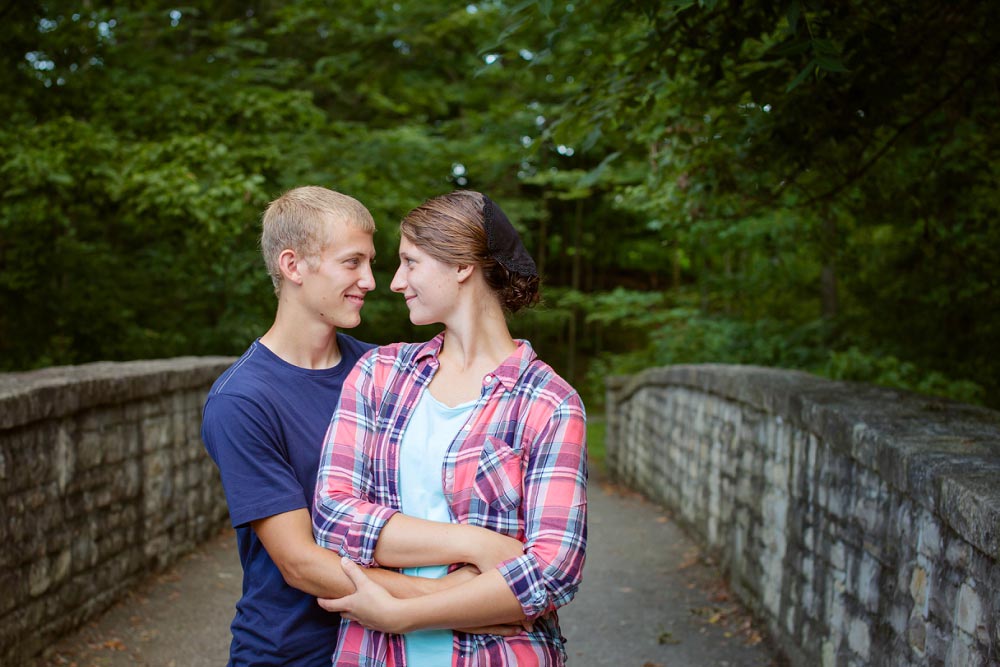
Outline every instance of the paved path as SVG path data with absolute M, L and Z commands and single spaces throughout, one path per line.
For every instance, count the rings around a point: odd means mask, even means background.
M 590 493 L 590 534 L 585 581 L 576 599 L 560 614 L 571 667 L 773 667 L 777 665 L 751 620 L 728 594 L 713 567 L 661 509 L 634 494 L 594 480 Z M 222 667 L 226 664 L 232 610 L 240 590 L 241 574 L 232 531 L 226 531 L 164 573 L 154 575 L 99 619 L 52 647 L 30 667 Z

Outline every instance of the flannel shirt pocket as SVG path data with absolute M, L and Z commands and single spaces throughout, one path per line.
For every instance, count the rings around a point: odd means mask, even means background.
M 475 494 L 494 510 L 503 513 L 514 511 L 520 506 L 522 498 L 522 463 L 520 454 L 501 440 L 487 436 L 484 441 L 478 463 L 474 486 Z

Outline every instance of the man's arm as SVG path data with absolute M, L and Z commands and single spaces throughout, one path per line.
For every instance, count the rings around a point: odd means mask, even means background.
M 309 594 L 324 598 L 339 598 L 354 592 L 355 586 L 343 570 L 339 555 L 316 544 L 313 539 L 310 515 L 305 508 L 279 514 L 252 522 L 251 526 L 280 571 L 287 584 Z M 430 579 L 408 576 L 392 571 L 373 568 L 367 571 L 368 576 L 397 598 L 409 598 L 436 592 L 472 579 L 475 575 L 468 571 L 459 571 L 441 579 Z

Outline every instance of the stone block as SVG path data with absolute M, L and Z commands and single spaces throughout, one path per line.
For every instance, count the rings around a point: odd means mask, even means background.
M 98 425 L 96 428 L 84 429 L 80 432 L 77 448 L 77 454 L 76 458 L 77 464 L 81 470 L 85 470 L 100 467 L 103 462 L 104 458 L 106 431 Z
M 914 609 L 924 618 L 928 616 L 929 582 L 928 572 L 925 565 L 919 564 L 913 568 L 910 580 L 909 591 L 914 604 Z
M 856 575 L 856 597 L 866 611 L 871 614 L 876 614 L 879 608 L 881 596 L 880 582 L 881 578 L 881 567 L 876 559 L 867 553 L 862 553 Z
M 944 667 L 986 667 L 986 657 L 980 654 L 974 640 L 966 634 L 959 632 L 952 637 L 945 656 Z
M 972 548 L 968 543 L 960 539 L 950 539 L 947 545 L 946 552 L 946 560 L 950 567 L 963 572 L 969 568 L 973 553 Z
M 945 661 L 946 655 L 951 643 L 951 632 L 946 633 L 943 628 L 934 623 L 927 623 L 926 628 L 925 653 L 925 658 L 928 664 L 941 664 Z
M 73 542 L 72 549 L 72 573 L 74 574 L 90 569 L 96 565 L 98 561 L 98 552 L 95 539 L 88 535 L 86 536 L 80 536 Z
M 836 541 L 829 544 L 829 562 L 832 568 L 836 570 L 843 571 L 847 568 L 847 548 L 842 542 Z
M 925 656 L 926 647 L 928 622 L 920 613 L 915 610 L 910 616 L 907 629 L 907 639 L 912 650 L 920 657 Z
M 974 581 L 967 581 L 960 586 L 954 608 L 954 621 L 955 625 L 970 636 L 975 636 L 982 633 L 986 626 L 983 601 L 980 594 L 977 590 Z
M 920 513 L 918 520 L 918 549 L 919 553 L 932 560 L 939 558 L 942 553 L 942 541 L 941 530 L 939 522 L 935 516 L 929 512 L 925 511 Z
M 954 574 L 943 567 L 939 567 L 932 582 L 928 603 L 928 616 L 937 623 L 950 628 L 953 623 L 955 608 L 961 582 Z
M 161 414 L 145 417 L 141 423 L 141 432 L 142 452 L 147 455 L 153 452 L 159 452 L 163 450 L 167 450 L 172 440 L 173 433 L 172 422 L 170 418 Z
M 822 643 L 821 650 L 821 661 L 822 667 L 838 667 L 836 644 L 831 640 L 828 639 Z
M 886 617 L 886 621 L 888 626 L 896 637 L 902 639 L 906 638 L 909 622 L 908 610 L 900 605 L 894 605 L 890 608 Z

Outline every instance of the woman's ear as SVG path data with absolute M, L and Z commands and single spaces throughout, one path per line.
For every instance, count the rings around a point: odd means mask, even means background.
M 456 270 L 457 274 L 458 282 L 463 283 L 474 273 L 475 269 L 475 265 L 470 264 L 468 265 L 458 265 Z

